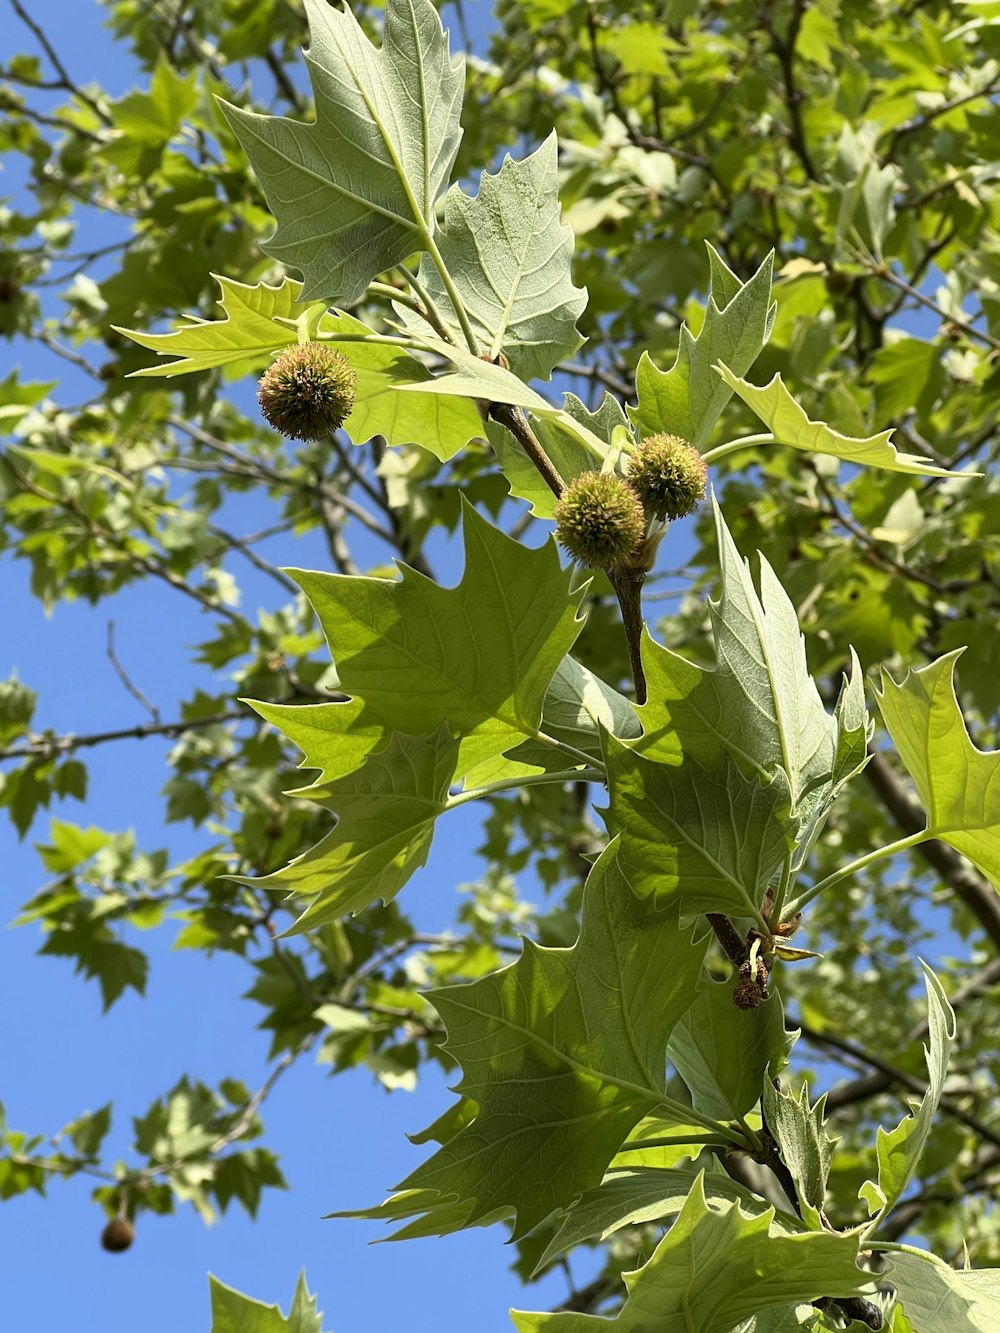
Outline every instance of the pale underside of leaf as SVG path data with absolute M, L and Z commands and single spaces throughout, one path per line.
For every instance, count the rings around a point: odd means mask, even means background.
M 461 137 L 459 118 L 464 82 L 462 58 L 452 61 L 439 17 L 430 0 L 388 0 L 382 48 L 371 44 L 348 6 L 338 11 L 321 0 L 305 0 L 311 43 L 306 55 L 316 103 L 316 124 L 257 114 L 222 101 L 223 110 L 250 160 L 278 226 L 265 251 L 303 273 L 303 297 L 352 304 L 376 276 L 429 244 L 434 233 L 434 203 L 446 187 Z

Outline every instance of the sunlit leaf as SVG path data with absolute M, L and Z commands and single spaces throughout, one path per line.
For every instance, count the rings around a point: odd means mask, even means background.
M 900 453 L 890 441 L 892 429 L 868 437 L 857 438 L 844 435 L 822 422 L 810 420 L 805 411 L 794 399 L 777 373 L 765 387 L 754 386 L 743 379 L 721 360 L 714 368 L 722 381 L 738 394 L 769 429 L 778 444 L 813 453 L 831 455 L 855 464 L 890 471 L 929 476 L 949 476 L 948 470 L 934 465 L 919 456 Z
M 250 160 L 277 223 L 277 231 L 263 247 L 269 255 L 302 272 L 304 299 L 323 299 L 347 305 L 360 298 L 371 279 L 429 245 L 436 227 L 434 205 L 448 182 L 461 136 L 459 116 L 464 84 L 463 60 L 452 60 L 439 17 L 430 0 L 387 0 L 382 48 L 372 45 L 348 6 L 339 11 L 320 0 L 305 0 L 311 43 L 306 55 L 316 104 L 315 124 L 259 114 L 222 102 L 224 112 Z
M 645 1333 L 649 1330 L 674 1327 L 687 1333 L 730 1333 L 740 1321 L 769 1307 L 788 1306 L 813 1299 L 817 1293 L 841 1296 L 857 1293 L 871 1278 L 857 1268 L 858 1241 L 850 1236 L 814 1233 L 792 1234 L 774 1225 L 774 1209 L 749 1217 L 737 1203 L 708 1203 L 705 1176 L 699 1176 L 674 1224 L 643 1267 L 624 1275 L 629 1299 L 613 1319 L 571 1312 L 511 1312 L 518 1333 Z
M 962 650 L 954 651 L 923 667 L 909 670 L 900 685 L 883 672 L 882 690 L 876 697 L 890 736 L 914 782 L 927 812 L 929 833 L 961 851 L 1000 891 L 1000 751 L 980 751 L 970 739 L 955 692 L 954 669 Z

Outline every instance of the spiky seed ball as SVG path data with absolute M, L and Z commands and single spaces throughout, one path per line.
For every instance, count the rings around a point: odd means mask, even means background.
M 115 1253 L 124 1251 L 130 1248 L 133 1242 L 135 1233 L 133 1224 L 125 1217 L 116 1217 L 107 1223 L 101 1234 L 101 1245 L 107 1251 Z
M 555 507 L 556 537 L 567 552 L 582 564 L 592 567 L 617 567 L 636 553 L 645 536 L 646 520 L 640 497 L 628 482 L 616 474 L 591 471 L 579 475 L 567 486 Z
M 707 483 L 707 469 L 700 453 L 683 438 L 667 433 L 662 433 L 643 438 L 629 459 L 628 479 L 639 494 L 648 510 L 658 518 L 677 519 L 692 513 L 705 496 Z
M 269 424 L 289 438 L 316 441 L 340 427 L 353 409 L 356 395 L 356 374 L 342 353 L 322 343 L 310 342 L 285 348 L 265 372 L 259 383 L 258 400 L 263 414 Z

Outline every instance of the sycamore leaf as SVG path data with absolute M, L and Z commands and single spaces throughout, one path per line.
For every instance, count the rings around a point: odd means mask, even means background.
M 899 685 L 883 672 L 882 691 L 876 695 L 885 724 L 927 811 L 928 835 L 942 839 L 964 855 L 1000 890 L 1000 751 L 980 751 L 969 738 L 955 692 L 954 667 L 963 649 L 958 649 L 919 669 L 911 669 Z
M 437 1190 L 441 1207 L 472 1200 L 466 1226 L 499 1212 L 516 1213 L 515 1238 L 525 1234 L 552 1212 L 598 1183 L 629 1130 L 661 1103 L 665 1091 L 667 1041 L 673 1026 L 691 1002 L 708 939 L 696 943 L 678 928 L 676 911 L 661 911 L 638 898 L 622 873 L 613 842 L 594 865 L 585 887 L 580 938 L 571 949 L 543 948 L 526 939 L 519 961 L 476 982 L 432 991 L 429 997 L 448 1029 L 447 1050 L 464 1071 L 456 1090 L 477 1104 L 478 1114 L 398 1187 L 402 1190 Z
M 708 1203 L 704 1175 L 699 1176 L 674 1224 L 643 1267 L 623 1275 L 628 1294 L 625 1305 L 613 1319 L 572 1312 L 511 1312 L 518 1333 L 647 1333 L 656 1328 L 678 1333 L 729 1333 L 744 1319 L 768 1308 L 793 1305 L 813 1299 L 818 1294 L 837 1296 L 855 1295 L 871 1278 L 857 1267 L 858 1240 L 848 1235 L 810 1233 L 792 1234 L 774 1225 L 775 1209 L 749 1216 L 735 1203 Z
M 536 550 L 527 549 L 482 519 L 470 505 L 464 505 L 465 570 L 458 586 L 448 590 L 404 565 L 400 580 L 292 571 L 314 608 L 328 640 L 342 689 L 363 704 L 353 726 L 422 735 L 444 721 L 462 740 L 459 775 L 537 734 L 545 695 L 555 671 L 580 632 L 577 611 L 584 589 L 571 590 L 572 572 L 561 568 L 554 542 Z
M 364 705 L 358 698 L 343 701 L 293 705 L 250 700 L 246 701 L 259 715 L 278 729 L 304 753 L 299 768 L 319 771 L 319 775 L 306 786 L 288 791 L 288 795 L 305 797 L 318 802 L 328 800 L 335 781 L 360 768 L 371 753 L 384 743 L 388 733 L 385 727 L 373 719 L 359 722 Z
M 928 476 L 953 476 L 947 469 L 935 466 L 919 456 L 900 453 L 890 441 L 892 429 L 868 437 L 858 438 L 843 435 L 824 423 L 810 420 L 803 409 L 792 397 L 777 373 L 766 386 L 758 387 L 747 382 L 727 364 L 721 361 L 714 368 L 724 384 L 737 393 L 766 425 L 778 444 L 809 452 L 834 456 L 855 464 L 891 471 Z
M 775 992 L 755 1010 L 742 1010 L 733 1005 L 731 980 L 724 983 L 709 982 L 674 1029 L 668 1047 L 668 1057 L 688 1086 L 696 1112 L 727 1122 L 746 1115 L 759 1102 L 764 1075 L 769 1063 L 776 1072 L 784 1068 L 797 1034 L 786 1032 L 780 996 Z
M 266 1305 L 249 1297 L 222 1283 L 213 1276 L 209 1275 L 212 1318 L 211 1333 L 322 1333 L 322 1316 L 317 1310 L 317 1298 L 309 1293 L 303 1272 L 298 1279 L 291 1309 L 287 1317 L 283 1315 L 277 1305 Z
M 263 250 L 304 274 L 304 299 L 326 299 L 348 305 L 360 298 L 371 279 L 430 245 L 435 229 L 434 204 L 448 182 L 461 136 L 459 117 L 465 81 L 462 58 L 450 59 L 447 36 L 431 0 L 387 0 L 382 48 L 372 45 L 349 8 L 335 9 L 322 0 L 305 0 L 311 43 L 306 55 L 317 111 L 314 125 L 255 113 L 222 101 L 221 105 L 262 186 L 278 228 Z
M 636 372 L 637 407 L 629 414 L 643 436 L 661 432 L 674 433 L 701 449 L 731 395 L 731 387 L 719 380 L 712 367 L 721 360 L 737 368 L 737 373 L 744 374 L 754 363 L 769 337 L 777 307 L 770 301 L 773 253 L 765 259 L 756 273 L 744 285 L 732 272 L 710 244 L 706 243 L 710 264 L 710 287 L 704 322 L 696 338 L 685 324 L 681 327 L 676 361 L 669 371 L 659 371 L 644 351 Z
M 945 1081 L 951 1047 L 955 1037 L 955 1016 L 938 979 L 928 966 L 922 962 L 928 1006 L 929 1047 L 924 1047 L 930 1085 L 913 1114 L 906 1116 L 891 1133 L 879 1126 L 876 1146 L 878 1169 L 877 1183 L 870 1180 L 862 1185 L 858 1195 L 867 1204 L 872 1221 L 866 1230 L 873 1231 L 897 1203 L 913 1176 L 932 1128 Z
M 556 1230 L 536 1265 L 536 1272 L 548 1265 L 553 1259 L 586 1241 L 604 1240 L 625 1226 L 639 1225 L 675 1215 L 680 1212 L 699 1174 L 693 1166 L 667 1169 L 648 1167 L 610 1171 L 598 1187 L 585 1193 L 561 1218 Z M 704 1179 L 706 1198 L 711 1207 L 739 1202 L 744 1212 L 752 1215 L 768 1211 L 769 1205 L 745 1187 L 721 1174 L 710 1174 Z M 801 1223 L 790 1214 L 780 1214 L 774 1225 L 793 1232 L 802 1231 Z
M 886 1277 L 895 1285 L 898 1297 L 913 1328 L 920 1333 L 995 1333 L 1000 1326 L 1000 1268 L 957 1271 L 930 1255 L 925 1259 L 909 1253 L 893 1253 Z
M 845 684 L 834 716 L 828 715 L 808 669 L 804 643 L 794 608 L 767 561 L 760 555 L 761 595 L 757 595 L 747 562 L 741 556 L 713 498 L 721 572 L 721 597 L 709 603 L 717 666 L 706 671 L 645 636 L 642 647 L 648 687 L 648 702 L 638 710 L 644 733 L 633 749 L 640 755 L 666 763 L 680 763 L 688 757 L 711 767 L 727 752 L 740 769 L 768 781 L 779 771 L 787 777 L 792 817 L 798 826 L 795 865 L 802 864 L 841 786 L 864 765 L 871 725 L 864 702 L 862 673 L 853 653 L 851 679 Z
M 440 252 L 459 292 L 485 354 L 493 361 L 503 352 L 513 372 L 523 379 L 548 378 L 555 365 L 578 349 L 582 340 L 574 324 L 586 306 L 586 292 L 573 284 L 570 269 L 574 238 L 570 227 L 559 220 L 557 140 L 554 132 L 533 154 L 518 162 L 506 156 L 497 175 L 482 174 L 478 196 L 468 197 L 457 184 L 446 194 Z M 420 279 L 444 317 L 455 326 L 457 322 L 453 305 L 436 267 L 426 255 L 420 264 Z M 402 311 L 405 324 L 412 325 L 414 317 L 411 311 Z
M 363 767 L 326 785 L 322 802 L 337 813 L 337 826 L 315 846 L 280 870 L 251 882 L 266 889 L 284 889 L 296 897 L 313 900 L 288 933 L 300 933 L 361 910 L 377 899 L 388 903 L 428 857 L 436 817 L 446 809 L 460 744 L 443 724 L 425 738 L 393 733 L 386 748 L 369 755 Z
M 276 323 L 277 319 L 292 320 L 309 308 L 299 300 L 300 284 L 286 277 L 277 287 L 262 283 L 251 286 L 220 275 L 213 275 L 221 288 L 219 303 L 225 312 L 224 318 L 210 321 L 188 315 L 186 323 L 171 333 L 148 334 L 115 326 L 117 331 L 141 346 L 161 355 L 179 358 L 164 364 L 154 365 L 132 372 L 129 377 L 171 377 L 252 359 L 263 362 L 275 351 L 296 341 L 296 330 L 287 323 Z
M 743 774 L 728 754 L 711 770 L 689 756 L 679 763 L 651 762 L 629 746 L 607 735 L 604 744 L 611 803 L 604 815 L 610 833 L 621 837 L 620 862 L 635 891 L 642 896 L 655 895 L 659 902 L 678 902 L 685 913 L 722 912 L 743 916 L 757 916 L 767 885 L 792 848 L 788 783 L 780 769 L 769 782 Z
M 771 1069 L 763 1080 L 763 1109 L 766 1126 L 776 1142 L 795 1184 L 804 1221 L 814 1230 L 822 1229 L 821 1214 L 825 1205 L 826 1187 L 836 1140 L 827 1135 L 825 1129 L 825 1093 L 813 1106 L 809 1104 L 807 1088 L 803 1085 L 798 1097 L 775 1085 L 777 1070 Z
M 345 356 L 357 375 L 355 406 L 341 427 L 354 444 L 363 444 L 376 435 L 382 435 L 390 445 L 416 443 L 446 462 L 472 439 L 484 435 L 482 422 L 475 404 L 467 398 L 420 391 L 434 380 L 431 371 L 404 349 L 379 342 L 338 341 L 338 334 L 373 333 L 364 323 L 340 311 L 326 313 L 318 327 L 323 339 Z M 404 395 L 398 392 L 405 387 L 409 391 Z
M 542 731 L 592 757 L 596 764 L 602 763 L 601 728 L 624 740 L 638 737 L 641 730 L 634 706 L 629 700 L 568 655 L 559 666 L 547 690 L 543 706 Z M 473 787 L 516 775 L 518 763 L 524 771 L 565 771 L 567 767 L 566 755 L 546 745 L 528 740 L 503 756 L 487 763 L 466 776 L 466 786 Z

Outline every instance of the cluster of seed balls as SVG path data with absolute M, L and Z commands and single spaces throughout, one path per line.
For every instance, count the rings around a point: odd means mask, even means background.
M 707 468 L 699 452 L 684 439 L 663 432 L 644 438 L 629 458 L 626 478 L 611 472 L 588 471 L 580 475 L 567 486 L 555 508 L 557 541 L 578 561 L 590 567 L 621 568 L 639 560 L 649 518 L 673 520 L 691 514 L 706 494 Z
M 638 561 L 650 518 L 674 520 L 691 513 L 705 496 L 707 473 L 702 456 L 686 441 L 672 434 L 655 434 L 642 440 L 628 460 L 627 476 L 591 470 L 577 477 L 566 487 L 555 509 L 557 539 L 573 558 L 590 567 L 619 568 Z M 356 375 L 344 355 L 322 342 L 307 342 L 286 348 L 262 375 L 257 398 L 266 421 L 287 437 L 309 441 L 321 439 L 341 426 L 353 409 L 356 396 Z

